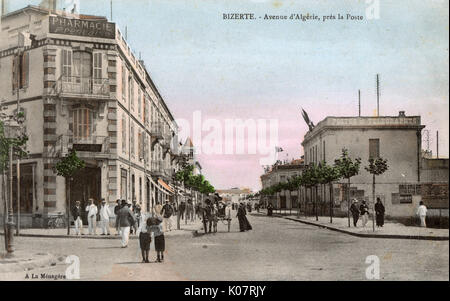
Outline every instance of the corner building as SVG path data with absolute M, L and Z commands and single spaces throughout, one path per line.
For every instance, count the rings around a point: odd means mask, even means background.
M 177 128 L 174 118 L 158 91 L 142 61 L 137 59 L 118 28 L 104 17 L 65 14 L 32 6 L 24 8 L 2 16 L 0 39 L 0 99 L 8 114 L 17 111 L 17 101 L 25 115 L 25 130 L 29 138 L 27 149 L 30 155 L 20 160 L 20 209 L 22 226 L 42 226 L 48 213 L 65 212 L 69 193 L 65 178 L 56 175 L 54 171 L 55 164 L 73 148 L 86 163 L 86 167 L 73 178 L 70 191 L 70 200 L 85 203 L 91 197 L 97 200 L 105 198 L 112 207 L 117 199 L 135 200 L 141 203 L 143 210 L 148 211 L 158 203 L 174 199 L 172 181 L 179 164 Z M 17 191 L 13 188 L 14 213 L 17 212 Z

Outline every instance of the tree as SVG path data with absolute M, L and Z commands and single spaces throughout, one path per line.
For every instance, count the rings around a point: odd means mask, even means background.
M 6 171 L 9 171 L 12 176 L 12 171 L 10 165 L 13 157 L 21 158 L 29 153 L 26 150 L 26 144 L 28 140 L 28 137 L 22 126 L 25 117 L 23 112 L 19 112 L 14 115 L 7 114 L 2 111 L 4 107 L 0 107 L 0 172 L 2 176 L 1 186 L 3 203 L 4 203 L 4 220 L 5 248 L 9 254 L 13 252 L 13 236 L 12 232 L 13 228 L 12 195 L 11 193 L 7 196 L 7 192 Z M 11 132 L 16 131 L 16 134 Z M 8 198 L 9 200 L 9 207 L 8 204 Z
M 380 157 L 376 158 L 370 158 L 369 161 L 369 165 L 365 166 L 365 170 L 372 174 L 373 178 L 372 189 L 372 195 L 373 205 L 372 203 L 373 215 L 372 217 L 373 221 L 373 231 L 375 231 L 375 212 L 374 208 L 375 204 L 375 182 L 376 176 L 383 174 L 384 172 L 388 170 L 389 166 L 387 164 L 387 160 Z
M 348 213 L 347 211 L 348 219 L 348 227 L 350 227 L 350 178 L 358 174 L 360 168 L 361 160 L 359 157 L 352 160 L 348 154 L 348 150 L 344 148 L 340 158 L 335 160 L 334 166 L 339 171 L 340 177 L 348 180 L 347 202 L 348 208 Z
M 329 184 L 330 200 L 330 223 L 332 223 L 333 215 L 333 187 L 332 182 L 338 180 L 340 177 L 339 169 L 334 166 L 327 165 L 325 161 L 323 161 L 319 166 L 319 181 L 320 183 L 325 185 Z
M 312 189 L 318 184 L 317 175 L 317 167 L 314 163 L 310 163 L 304 171 L 302 175 L 303 181 L 305 188 L 310 188 L 310 200 L 312 200 L 312 194 L 313 196 Z M 316 220 L 318 220 L 317 211 L 317 204 L 318 203 L 314 202 L 314 211 L 316 216 Z
M 55 173 L 59 176 L 63 176 L 66 180 L 68 187 L 68 200 L 66 208 L 67 222 L 67 235 L 70 235 L 70 228 L 69 215 L 71 203 L 70 195 L 71 183 L 73 177 L 77 172 L 85 167 L 85 162 L 78 157 L 75 150 L 71 150 L 71 152 L 57 163 L 54 169 Z

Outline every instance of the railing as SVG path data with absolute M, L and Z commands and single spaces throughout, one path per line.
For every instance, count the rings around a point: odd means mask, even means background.
M 163 127 L 162 123 L 158 122 L 152 122 L 151 131 L 151 135 L 155 137 L 163 138 Z
M 90 152 L 105 153 L 109 151 L 109 137 L 103 136 L 99 136 L 91 135 L 87 137 L 79 137 L 71 135 L 62 135 L 58 137 L 57 146 L 59 149 L 59 153 L 63 156 L 68 154 L 69 150 L 74 148 L 75 144 L 78 152 L 84 152 L 82 151 Z
M 76 95 L 102 96 L 109 96 L 110 89 L 109 88 L 109 79 L 99 78 L 88 78 L 72 76 L 62 76 L 58 82 L 57 87 L 57 92 L 61 94 Z

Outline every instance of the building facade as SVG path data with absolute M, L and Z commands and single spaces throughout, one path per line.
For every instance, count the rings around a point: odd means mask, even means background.
M 311 130 L 307 132 L 302 143 L 306 164 L 317 164 L 323 161 L 331 164 L 340 157 L 343 149 L 347 149 L 351 158 L 361 157 L 361 165 L 359 174 L 351 178 L 350 197 L 367 201 L 372 205 L 372 175 L 363 168 L 368 165 L 369 158 L 381 157 L 388 160 L 389 169 L 383 174 L 376 177 L 376 197 L 380 197 L 386 208 L 386 215 L 391 216 L 414 216 L 418 203 L 423 200 L 421 188 L 429 184 L 436 183 L 438 176 L 440 184 L 448 183 L 448 175 L 446 180 L 429 169 L 427 161 L 422 155 L 422 130 L 425 126 L 421 124 L 420 116 L 406 116 L 402 110 L 397 116 L 361 117 L 328 117 L 321 121 Z M 346 191 L 345 181 L 341 180 L 342 184 L 336 183 L 333 190 L 335 203 L 343 212 L 347 212 Z M 429 200 L 427 207 L 443 207 L 448 209 L 448 187 L 447 196 L 439 205 Z M 324 195 L 324 199 L 328 199 L 329 195 L 328 188 L 319 193 Z M 448 159 L 447 161 L 447 174 L 448 172 Z M 439 168 L 443 168 L 442 163 Z
M 172 198 L 174 191 L 172 182 L 174 174 L 179 167 L 178 131 L 176 122 L 152 80 L 143 62 L 136 58 L 119 29 L 103 17 L 61 13 L 31 6 L 2 16 L 0 39 L 0 101 L 8 114 L 17 111 L 19 101 L 20 109 L 25 115 L 25 130 L 29 138 L 27 146 L 28 156 L 20 161 L 20 201 L 21 221 L 26 226 L 37 224 L 50 213 L 65 212 L 68 200 L 86 202 L 88 198 L 105 199 L 112 205 L 117 199 L 140 202 L 144 210 L 149 210 L 156 204 Z M 78 156 L 86 162 L 86 167 L 73 178 L 69 195 L 65 178 L 56 175 L 54 169 L 56 163 L 71 150 L 76 150 Z
M 262 186 L 262 190 L 263 189 L 270 187 L 279 183 L 285 183 L 291 178 L 299 176 L 303 171 L 305 167 L 303 159 L 296 159 L 289 162 L 275 164 L 271 167 L 266 170 L 264 174 L 260 177 Z M 279 192 L 272 196 L 268 196 L 262 195 L 260 200 L 265 207 L 268 203 L 272 203 L 273 207 L 279 209 L 290 209 L 298 207 L 298 191 L 292 191 L 284 190 Z

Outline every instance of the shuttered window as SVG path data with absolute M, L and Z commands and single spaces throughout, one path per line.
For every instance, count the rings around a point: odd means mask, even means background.
M 61 60 L 62 66 L 62 71 L 63 81 L 66 82 L 71 82 L 72 80 L 72 66 L 73 62 L 72 57 L 72 52 L 71 50 L 63 49 L 62 52 L 62 56 Z
M 369 139 L 369 158 L 378 158 L 380 157 L 380 153 L 379 144 L 380 143 L 379 139 Z
M 93 60 L 93 69 L 94 83 L 97 84 L 101 84 L 102 82 L 102 53 L 96 52 L 98 53 L 94 53 Z
M 131 155 L 134 159 L 135 155 L 135 147 L 134 143 L 135 145 L 134 134 L 135 136 L 134 129 L 134 125 L 132 122 L 130 132 L 130 149 Z
M 29 82 L 29 52 L 25 52 L 19 56 L 14 56 L 13 58 L 12 69 L 12 89 L 14 93 L 17 89 L 21 89 L 27 87 Z
M 122 65 L 122 70 L 121 74 L 122 80 L 122 99 L 125 103 L 126 100 L 126 98 L 127 92 L 126 94 L 127 88 L 127 77 L 125 65 Z
M 124 114 L 122 118 L 121 128 L 122 136 L 122 153 L 127 153 L 126 149 L 127 145 L 127 126 L 125 114 Z
M 93 120 L 93 115 L 91 110 L 86 108 L 80 108 L 73 111 L 73 135 L 75 139 L 85 139 L 90 138 L 92 133 L 93 127 L 92 128 Z

